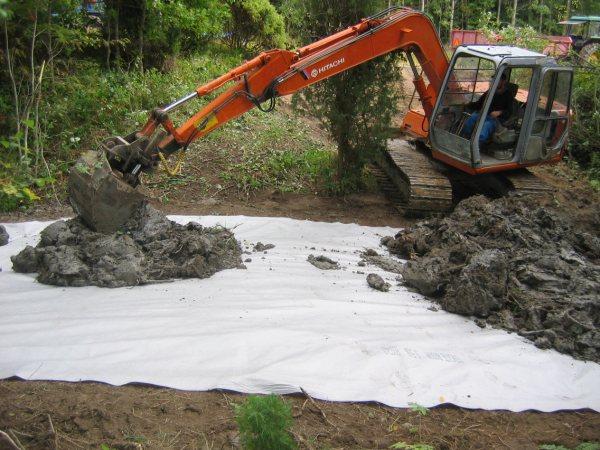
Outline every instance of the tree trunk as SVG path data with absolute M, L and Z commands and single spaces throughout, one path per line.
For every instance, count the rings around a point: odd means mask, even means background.
M 33 105 L 35 93 L 36 70 L 35 67 L 35 54 L 38 20 L 38 11 L 36 7 L 34 14 L 34 20 L 32 33 L 31 44 L 29 59 L 30 68 L 29 93 L 29 98 L 24 109 L 23 119 L 26 125 L 23 130 L 24 134 L 23 140 L 24 148 L 24 155 L 27 156 L 29 149 L 29 136 L 30 126 L 27 124 L 30 117 L 31 108 Z
M 571 8 L 572 0 L 567 0 L 566 15 L 565 19 L 568 20 L 570 18 L 571 14 Z
M 142 4 L 141 8 L 142 8 L 140 21 L 139 40 L 139 49 L 140 69 L 143 73 L 144 67 L 144 32 L 145 28 L 146 8 L 146 0 L 142 0 Z
M 501 21 L 501 16 L 502 0 L 498 0 L 497 15 L 497 24 L 500 25 Z
M 8 23 L 7 19 L 4 19 L 4 33 L 6 66 L 11 83 L 15 109 L 16 135 L 20 134 L 21 129 L 20 110 L 20 102 L 13 65 L 12 54 L 10 50 L 8 30 Z M 18 147 L 19 161 L 22 157 L 21 141 L 17 140 Z
M 50 73 L 50 78 L 53 85 L 55 80 L 54 75 L 54 60 L 53 41 L 51 32 L 46 32 L 47 40 L 48 62 Z M 46 25 L 49 31 L 51 29 L 52 11 L 52 2 L 48 2 L 47 21 Z
M 115 59 L 117 63 L 117 65 L 120 65 L 120 42 L 119 44 L 120 36 L 119 22 L 120 8 L 120 1 L 116 1 L 115 18 L 114 17 L 115 24 L 115 38 L 116 44 L 115 55 Z
M 518 3 L 518 0 L 514 0 L 513 3 L 513 8 L 511 24 L 513 27 L 516 26 L 516 19 Z
M 450 19 L 449 28 L 449 42 L 451 46 L 452 44 L 452 32 L 454 24 L 454 13 L 456 0 L 452 0 L 451 3 Z
M 425 11 L 425 0 L 421 0 L 420 5 L 420 11 L 423 12 Z
M 111 14 L 107 7 L 106 22 L 106 28 L 107 32 L 106 43 L 105 42 L 106 48 L 106 68 L 110 70 L 111 50 L 111 33 L 112 27 Z

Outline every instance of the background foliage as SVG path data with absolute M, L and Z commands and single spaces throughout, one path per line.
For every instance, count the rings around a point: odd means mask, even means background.
M 599 147 L 600 131 L 600 61 L 593 61 L 589 67 L 577 72 L 575 78 L 573 92 L 572 107 L 575 119 L 571 130 L 570 147 L 570 153 L 574 160 L 580 166 L 587 170 L 593 185 L 600 190 L 600 151 Z
M 543 41 L 538 33 L 560 33 L 565 31 L 556 23 L 571 13 L 599 14 L 600 0 L 364 0 L 97 0 L 0 0 L 0 209 L 11 209 L 28 204 L 40 197 L 59 197 L 65 171 L 83 148 L 90 147 L 109 134 L 129 132 L 145 120 L 147 110 L 181 96 L 202 82 L 213 78 L 258 52 L 271 47 L 291 48 L 313 41 L 390 5 L 401 4 L 423 10 L 432 18 L 444 42 L 448 42 L 450 27 L 479 28 L 504 36 L 504 40 L 535 48 Z M 388 56 L 345 73 L 306 92 L 307 112 L 319 116 L 336 141 L 340 154 L 336 161 L 327 161 L 327 171 L 338 165 L 338 181 L 333 191 L 343 192 L 359 187 L 361 165 L 382 145 L 385 130 L 392 114 L 399 80 L 396 57 Z M 592 177 L 599 178 L 598 64 L 592 61 L 588 68 L 577 71 L 574 89 L 575 120 L 571 141 L 571 155 Z M 232 167 L 229 175 L 236 180 L 249 179 L 247 175 Z M 254 177 L 252 182 L 238 182 L 245 186 L 265 186 Z M 281 161 L 290 161 L 290 156 L 281 154 Z M 314 163 L 310 163 L 307 170 L 315 173 Z M 295 174 L 298 180 L 307 178 Z

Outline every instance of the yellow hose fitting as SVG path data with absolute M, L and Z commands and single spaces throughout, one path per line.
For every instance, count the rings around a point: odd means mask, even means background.
M 182 168 L 184 156 L 185 156 L 183 151 L 179 151 L 179 154 L 176 162 L 174 166 L 170 167 L 167 160 L 162 152 L 158 152 L 159 159 L 161 160 L 161 165 L 163 169 L 169 176 L 174 177 L 180 174 Z

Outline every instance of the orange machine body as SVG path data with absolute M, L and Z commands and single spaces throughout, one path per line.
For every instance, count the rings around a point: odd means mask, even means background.
M 146 149 L 148 157 L 155 160 L 163 154 L 168 155 L 188 146 L 193 141 L 202 137 L 233 119 L 255 107 L 262 108 L 263 104 L 280 96 L 292 94 L 310 85 L 324 80 L 370 60 L 397 50 L 406 52 L 413 71 L 415 88 L 422 107 L 419 111 L 410 109 L 405 116 L 402 127 L 404 131 L 420 139 L 428 140 L 430 119 L 449 67 L 449 62 L 432 22 L 422 13 L 406 8 L 398 8 L 393 12 L 387 11 L 295 51 L 273 50 L 265 52 L 214 80 L 197 88 L 193 94 L 154 114 L 136 136 L 150 138 L 161 124 L 168 134 L 152 148 Z M 171 108 L 191 98 L 206 96 L 230 82 L 235 83 L 211 101 L 179 127 L 175 127 L 166 114 Z M 432 148 L 432 157 L 472 175 L 514 169 L 540 163 L 522 163 L 513 162 L 483 167 L 475 167 Z M 548 162 L 554 162 L 562 158 L 562 152 Z M 422 71 L 418 73 L 413 57 L 417 60 Z

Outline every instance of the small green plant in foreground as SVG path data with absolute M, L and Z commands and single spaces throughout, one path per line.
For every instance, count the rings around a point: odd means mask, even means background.
M 418 421 L 418 426 L 411 426 L 409 430 L 412 433 L 418 433 L 419 440 L 421 440 L 421 418 L 429 414 L 430 410 L 426 407 L 415 403 L 409 403 L 409 407 L 411 412 L 415 413 Z M 421 450 L 434 450 L 434 447 L 427 444 L 418 443 L 416 444 L 410 444 L 403 442 L 399 442 L 394 444 L 389 447 L 391 449 Z
M 298 448 L 290 434 L 290 430 L 293 420 L 290 406 L 278 396 L 272 394 L 268 396 L 250 396 L 243 404 L 235 406 L 236 420 L 239 428 L 242 447 L 247 450 L 288 450 Z
M 399 442 L 390 446 L 390 449 L 395 449 L 416 450 L 436 450 L 432 446 L 425 444 L 408 444 L 404 442 Z
M 595 450 L 600 450 L 600 443 L 596 442 L 584 442 L 573 448 L 572 450 Z M 561 445 L 549 444 L 544 444 L 539 446 L 539 450 L 571 450 L 567 447 Z
M 410 406 L 411 411 L 415 412 L 420 416 L 425 416 L 429 413 L 429 409 L 427 407 L 420 405 L 416 403 L 409 403 L 409 408 Z

